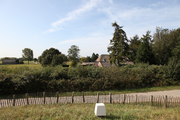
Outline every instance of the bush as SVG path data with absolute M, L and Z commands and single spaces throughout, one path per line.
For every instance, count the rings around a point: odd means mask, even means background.
M 126 66 L 110 68 L 98 68 L 91 66 L 84 67 L 80 66 L 75 67 L 65 68 L 60 65 L 55 67 L 44 67 L 41 69 L 34 69 L 27 67 L 23 67 L 11 68 L 4 66 L 0 66 L 0 95 L 5 94 L 24 93 L 29 92 L 58 91 L 70 91 L 103 90 L 123 89 L 126 88 L 137 88 L 157 86 L 172 85 L 180 83 L 180 64 L 175 60 L 177 59 L 172 59 L 167 66 L 160 66 L 144 64 L 140 64 L 132 66 Z

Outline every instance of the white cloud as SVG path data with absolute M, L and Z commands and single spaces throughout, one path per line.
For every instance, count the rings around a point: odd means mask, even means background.
M 164 4 L 164 2 L 158 2 L 156 3 L 152 4 L 148 7 L 157 7 Z
M 63 23 L 67 21 L 75 19 L 75 18 L 84 13 L 90 10 L 98 4 L 98 2 L 102 1 L 100 0 L 91 0 L 85 4 L 81 5 L 81 7 L 80 8 L 73 11 L 67 14 L 67 17 L 61 19 L 55 22 L 54 22 L 51 24 L 52 28 L 48 30 L 47 30 L 44 32 L 43 33 L 53 32 L 57 30 L 58 30 L 59 26 Z
M 112 4 L 113 2 L 113 0 L 107 0 Z
M 71 40 L 66 40 L 58 43 L 61 44 L 67 44 L 75 42 L 79 41 L 77 40 L 79 39 L 75 39 Z

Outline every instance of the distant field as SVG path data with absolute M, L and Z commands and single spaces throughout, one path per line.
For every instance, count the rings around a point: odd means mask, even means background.
M 24 64 L 13 64 L 3 65 L 1 60 L 0 62 L 0 66 L 5 66 L 6 66 L 10 68 L 19 67 L 26 66 L 32 68 L 42 68 L 41 64 L 37 63 L 39 64 L 35 64 L 34 61 L 29 61 L 29 63 L 28 65 L 28 61 L 24 61 Z

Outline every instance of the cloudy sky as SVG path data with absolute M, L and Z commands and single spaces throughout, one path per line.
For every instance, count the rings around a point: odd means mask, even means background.
M 129 38 L 137 34 L 142 38 L 142 34 L 145 34 L 147 30 L 150 30 L 152 35 L 155 32 L 156 26 L 171 29 L 176 29 L 180 27 L 180 0 L 0 0 L 0 58 L 5 57 L 22 57 L 22 49 L 27 48 L 32 49 L 36 58 L 41 55 L 43 51 L 52 47 L 56 48 L 61 52 L 67 55 L 67 52 L 71 45 L 77 45 L 80 49 L 80 56 L 91 56 L 93 52 L 100 54 L 107 54 L 107 48 L 113 36 L 114 29 L 111 24 L 116 21 L 119 25 L 123 26 L 123 28 Z

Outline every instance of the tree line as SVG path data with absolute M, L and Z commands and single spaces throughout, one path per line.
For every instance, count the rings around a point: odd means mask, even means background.
M 156 27 L 156 31 L 153 35 L 149 34 L 152 32 L 148 31 L 147 31 L 145 35 L 143 35 L 140 39 L 138 35 L 133 36 L 130 40 L 127 38 L 126 33 L 122 28 L 124 27 L 120 26 L 115 22 L 116 23 L 112 23 L 112 25 L 115 29 L 114 32 L 113 37 L 110 41 L 110 44 L 108 48 L 108 52 L 110 53 L 110 62 L 113 63 L 118 66 L 121 66 L 120 62 L 124 62 L 123 61 L 124 56 L 128 57 L 129 59 L 135 63 L 146 63 L 160 65 L 164 65 L 168 63 L 168 61 L 174 58 L 178 60 L 180 59 L 180 28 L 171 30 L 167 29 L 163 29 L 162 27 Z

